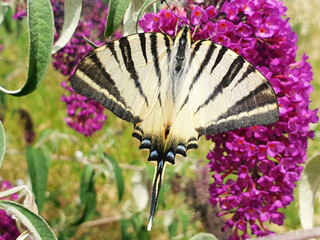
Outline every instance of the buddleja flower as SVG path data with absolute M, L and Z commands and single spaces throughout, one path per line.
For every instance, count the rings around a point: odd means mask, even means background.
M 309 124 L 318 122 L 317 110 L 312 111 L 309 107 L 309 95 L 313 89 L 310 83 L 313 76 L 310 64 L 305 61 L 309 58 L 304 54 L 300 61 L 296 62 L 297 36 L 292 30 L 285 15 L 286 8 L 281 1 L 271 0 L 232 0 L 223 2 L 220 9 L 214 5 L 206 6 L 202 3 L 193 3 L 187 0 L 180 6 L 172 6 L 173 11 L 183 20 L 178 22 L 172 11 L 160 10 L 157 14 L 149 13 L 144 16 L 139 23 L 142 29 L 147 32 L 153 31 L 157 32 L 162 31 L 174 37 L 176 25 L 182 22 L 191 26 L 194 31 L 194 40 L 208 38 L 233 50 L 245 58 L 260 70 L 270 81 L 277 95 L 279 104 L 280 118 L 278 122 L 269 126 L 256 126 L 213 136 L 206 137 L 215 143 L 215 147 L 208 153 L 207 157 L 210 161 L 209 166 L 212 172 L 214 181 L 210 186 L 210 203 L 214 206 L 219 205 L 222 211 L 219 216 L 226 215 L 231 216 L 222 230 L 230 228 L 234 231 L 230 239 L 244 239 L 249 238 L 249 233 L 259 236 L 267 235 L 271 233 L 265 225 L 266 220 L 282 226 L 285 216 L 278 209 L 288 206 L 293 199 L 293 191 L 303 169 L 301 165 L 306 159 L 307 138 L 313 138 L 314 132 L 309 130 Z
M 20 233 L 17 227 L 14 219 L 12 219 L 9 215 L 8 216 L 4 210 L 0 210 L 0 240 L 8 240 L 17 239 L 17 238 L 20 234 Z M 0 192 L 7 190 L 13 187 L 8 181 L 0 181 Z M 4 200 L 16 200 L 18 199 L 18 195 L 16 194 L 12 194 L 10 198 Z
M 85 37 L 93 41 L 96 45 L 100 45 L 102 41 L 99 37 L 103 36 L 107 11 L 107 7 L 102 0 L 92 1 L 94 0 L 87 0 L 83 2 L 82 17 L 75 33 L 67 45 L 61 50 L 54 54 L 53 66 L 64 75 L 68 76 L 68 79 L 60 84 L 69 92 L 62 96 L 61 100 L 66 103 L 68 116 L 65 120 L 68 126 L 73 128 L 80 133 L 86 136 L 90 136 L 96 131 L 101 129 L 106 119 L 106 117 L 103 112 L 103 107 L 94 101 L 75 93 L 70 85 L 70 77 L 74 72 L 76 67 L 85 55 L 93 49 L 84 39 Z M 57 40 L 63 24 L 64 6 L 64 1 L 59 1 L 51 0 L 53 7 L 55 22 L 55 40 Z M 104 8 L 104 12 L 100 10 Z

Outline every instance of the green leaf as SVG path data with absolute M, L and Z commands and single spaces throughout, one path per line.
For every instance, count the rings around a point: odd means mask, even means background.
M 92 165 L 86 165 L 82 174 L 81 181 L 80 192 L 80 196 L 81 204 L 85 207 L 83 216 L 82 217 L 78 223 L 84 222 L 88 220 L 95 215 L 96 209 L 96 202 L 97 204 L 96 196 L 95 183 L 94 181 L 95 171 Z
M 116 180 L 117 184 L 118 194 L 118 199 L 120 202 L 123 196 L 125 187 L 124 184 L 124 177 L 123 179 L 122 171 L 117 162 L 113 157 L 107 154 L 104 154 L 105 158 L 109 160 L 112 165 Z
M 20 89 L 16 90 L 8 90 L 0 86 L 0 90 L 8 94 L 15 96 L 23 96 L 28 94 L 36 90 L 46 75 L 47 69 L 51 60 L 51 54 L 53 42 L 54 32 L 54 26 L 52 6 L 51 5 L 50 0 L 28 0 L 27 5 L 28 16 L 27 17 L 28 21 L 29 39 L 29 63 L 27 79 L 24 86 Z
M 213 234 L 207 233 L 198 233 L 198 234 L 191 238 L 190 240 L 217 240 L 217 239 Z
M 311 229 L 313 226 L 313 221 L 314 199 L 315 195 L 317 192 L 320 182 L 320 154 L 317 154 L 309 159 L 306 164 L 303 173 L 302 171 L 299 187 L 299 197 L 300 215 L 300 219 L 303 229 Z
M 11 33 L 13 32 L 13 18 L 12 20 L 13 12 L 13 8 L 9 6 L 5 7 L 4 8 L 4 14 L 5 12 L 3 23 L 2 23 L 6 31 L 6 32 Z
M 80 18 L 82 6 L 82 0 L 66 0 L 64 4 L 64 21 L 63 26 L 60 37 L 59 38 L 56 42 L 52 50 L 52 54 L 56 53 L 58 51 L 62 48 L 69 42 L 75 31 L 78 25 L 79 20 Z
M 168 229 L 170 237 L 170 239 L 176 235 L 177 233 L 178 225 L 178 221 L 171 221 L 173 222 L 169 225 Z
M 121 219 L 120 221 L 121 229 L 121 239 L 124 240 L 131 240 L 133 239 L 132 232 L 131 234 L 128 230 L 131 224 L 130 220 L 125 219 Z
M 0 201 L 0 208 L 5 209 L 3 210 L 7 211 L 16 218 L 20 220 L 25 227 L 31 232 L 35 240 L 53 240 L 57 239 L 53 232 L 50 228 L 49 226 L 41 216 L 37 215 L 30 210 L 19 204 L 11 201 L 1 200 Z
M 1 25 L 4 19 L 5 14 L 5 10 L 3 6 L 2 0 L 0 0 L 0 25 Z
M 107 38 L 111 36 L 114 33 L 118 26 L 120 24 L 124 17 L 124 15 L 129 6 L 130 2 L 130 0 L 110 0 L 109 5 L 109 10 L 107 18 L 107 22 L 106 26 L 105 35 Z
M 94 49 L 99 48 L 97 47 L 100 47 L 95 44 L 90 40 L 84 36 L 83 35 L 84 40 Z
M 177 210 L 176 213 L 180 219 L 181 222 L 183 227 L 183 232 L 186 233 L 188 227 L 189 221 L 189 216 L 186 214 L 181 210 Z
M 134 231 L 136 234 L 136 235 L 135 239 L 139 239 L 148 240 L 150 239 L 149 231 L 147 229 L 145 225 L 145 218 L 140 216 L 142 215 L 138 213 L 136 214 L 134 214 L 131 218 L 131 222 L 134 229 Z
M 35 149 L 32 147 L 28 146 L 26 150 L 26 156 L 28 168 L 29 175 L 31 180 L 32 190 L 35 196 L 35 200 L 39 210 L 39 212 L 41 212 L 43 208 L 44 204 L 46 200 L 45 194 L 47 189 L 47 182 L 49 166 L 49 161 L 51 161 L 47 159 L 48 155 L 44 153 L 42 149 Z
M 0 91 L 0 120 L 3 119 L 1 120 L 5 119 L 6 112 L 7 108 L 7 103 L 6 96 L 8 96 L 4 93 Z
M 0 170 L 1 168 L 4 156 L 5 150 L 6 140 L 5 136 L 5 132 L 1 121 L 0 122 Z
M 51 165 L 51 152 L 48 146 L 44 144 L 42 145 L 41 145 L 40 149 L 41 149 L 44 155 L 44 159 L 47 160 L 47 164 L 48 168 L 49 169 Z
M 123 32 L 125 36 L 131 34 L 136 33 L 137 31 L 137 21 L 135 21 L 133 20 L 138 18 L 137 17 L 141 8 L 141 7 L 144 3 L 144 0 L 134 0 L 136 1 L 131 1 L 131 3 L 124 16 L 123 23 Z

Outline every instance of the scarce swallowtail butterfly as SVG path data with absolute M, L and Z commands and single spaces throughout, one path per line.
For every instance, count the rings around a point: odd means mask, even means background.
M 207 40 L 192 41 L 191 30 L 189 26 L 183 26 L 174 39 L 164 33 L 140 33 L 127 36 L 106 44 L 94 50 L 85 57 L 78 66 L 71 80 L 71 85 L 76 92 L 100 103 L 120 118 L 134 124 L 132 136 L 141 141 L 140 149 L 150 149 L 148 161 L 155 161 L 156 165 L 152 191 L 151 207 L 148 227 L 150 231 L 156 209 L 166 163 L 174 164 L 176 153 L 186 157 L 188 150 L 197 148 L 199 139 L 202 135 L 215 134 L 250 126 L 259 125 L 268 125 L 278 121 L 279 115 L 277 97 L 270 83 L 259 71 L 243 58 L 230 49 Z

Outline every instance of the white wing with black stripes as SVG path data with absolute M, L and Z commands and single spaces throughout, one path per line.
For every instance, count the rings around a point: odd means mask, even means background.
M 210 41 L 199 41 L 192 44 L 190 67 L 183 86 L 178 94 L 179 97 L 176 103 L 178 113 L 171 129 L 175 135 L 183 134 L 186 135 L 186 130 L 181 129 L 181 123 L 186 121 L 188 115 L 190 123 L 195 131 L 193 137 L 196 138 L 196 134 L 202 135 L 207 134 L 215 134 L 250 126 L 272 124 L 278 120 L 279 114 L 277 98 L 271 85 L 268 81 L 262 74 L 243 58 L 231 50 Z
M 166 163 L 174 164 L 176 153 L 185 156 L 188 149 L 197 148 L 200 135 L 219 133 L 255 125 L 267 125 L 276 122 L 279 117 L 277 97 L 271 85 L 265 77 L 249 63 L 233 51 L 207 40 L 202 40 L 192 43 L 189 27 L 184 26 L 173 40 L 167 35 L 160 33 L 141 33 L 125 37 L 97 48 L 83 59 L 71 80 L 71 85 L 75 91 L 102 104 L 120 118 L 134 124 L 133 136 L 141 141 L 140 149 L 150 149 L 148 161 L 156 161 L 156 170 L 153 184 L 151 208 L 148 229 L 151 229 Z
M 110 42 L 94 50 L 85 57 L 78 66 L 76 71 L 71 80 L 72 87 L 75 91 L 100 103 L 110 110 L 116 115 L 122 119 L 134 123 L 138 123 L 145 119 L 156 104 L 161 84 L 161 75 L 155 70 L 160 68 L 167 71 L 167 64 L 168 52 L 172 44 L 172 40 L 165 35 L 160 33 L 151 33 L 149 34 L 137 34 L 122 38 L 113 42 Z

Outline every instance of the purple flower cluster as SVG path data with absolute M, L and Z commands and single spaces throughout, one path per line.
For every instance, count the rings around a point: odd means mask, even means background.
M 102 43 L 99 37 L 103 36 L 107 11 L 107 7 L 102 0 L 95 1 L 91 0 L 83 1 L 82 18 L 75 33 L 67 45 L 61 50 L 54 54 L 53 66 L 64 75 L 69 77 L 66 81 L 61 84 L 68 92 L 67 94 L 62 96 L 62 101 L 66 103 L 68 116 L 65 120 L 68 126 L 74 129 L 78 132 L 86 136 L 90 136 L 96 131 L 101 129 L 106 119 L 106 117 L 103 112 L 103 107 L 94 101 L 80 95 L 74 92 L 70 85 L 70 77 L 74 72 L 76 67 L 82 59 L 92 48 L 84 39 L 84 37 L 94 41 L 93 42 L 98 45 Z M 63 1 L 51 0 L 53 8 L 55 20 L 55 40 L 57 40 L 63 24 L 64 5 Z
M 271 233 L 264 224 L 267 221 L 281 225 L 285 216 L 277 210 L 289 205 L 293 198 L 293 191 L 303 169 L 301 165 L 306 159 L 307 139 L 313 138 L 314 132 L 309 130 L 309 124 L 318 122 L 317 110 L 309 110 L 309 95 L 313 89 L 310 83 L 313 77 L 312 70 L 305 54 L 299 62 L 295 62 L 297 47 L 297 36 L 292 30 L 285 15 L 286 8 L 281 1 L 271 0 L 233 0 L 224 2 L 221 8 L 187 1 L 183 6 L 171 6 L 176 15 L 178 15 L 184 24 L 190 24 L 194 32 L 194 40 L 208 38 L 233 50 L 245 58 L 260 70 L 269 80 L 273 86 L 278 98 L 280 113 L 280 118 L 278 122 L 269 126 L 256 126 L 213 136 L 206 137 L 215 143 L 215 147 L 208 153 L 207 157 L 210 161 L 209 166 L 213 174 L 214 181 L 209 187 L 210 201 L 213 206 L 219 205 L 222 210 L 219 216 L 228 215 L 229 219 L 223 229 L 230 228 L 234 231 L 230 239 L 244 239 L 249 238 L 249 232 L 254 235 L 261 236 Z M 162 31 L 174 37 L 176 24 L 181 24 L 170 10 L 160 10 L 157 14 L 151 13 L 146 14 L 139 22 L 141 28 L 147 32 L 153 31 L 157 32 Z
M 0 240 L 10 240 L 17 239 L 17 238 L 20 234 L 20 233 L 16 225 L 15 220 L 8 216 L 4 210 L 0 210 Z M 8 181 L 1 181 L 0 184 L 0 192 L 7 190 L 13 187 Z M 17 200 L 18 198 L 18 194 L 12 194 L 10 198 L 9 199 L 7 198 L 4 200 Z

